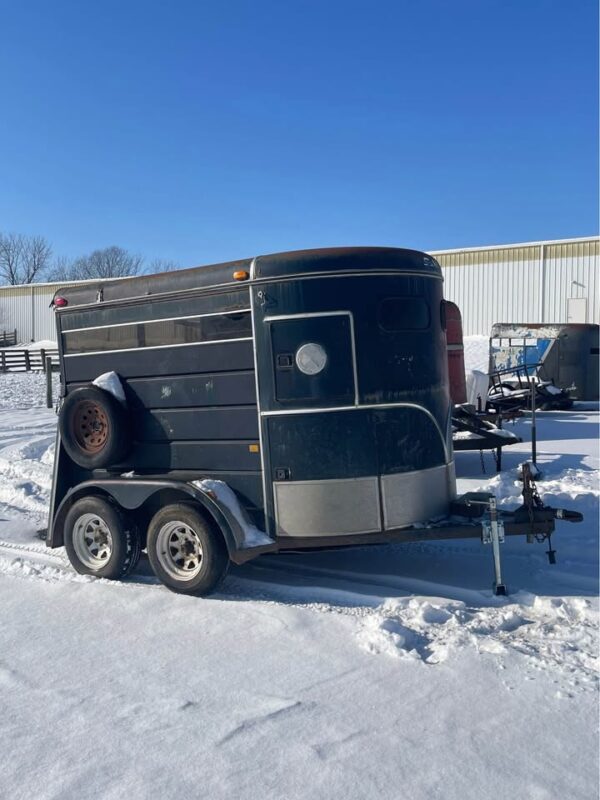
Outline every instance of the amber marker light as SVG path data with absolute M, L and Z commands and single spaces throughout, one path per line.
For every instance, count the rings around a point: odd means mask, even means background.
M 247 280 L 249 276 L 248 272 L 244 270 L 236 270 L 238 271 L 234 271 L 233 276 L 234 280 L 242 281 L 243 280 Z

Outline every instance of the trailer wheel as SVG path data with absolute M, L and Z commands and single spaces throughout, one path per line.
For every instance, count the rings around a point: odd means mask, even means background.
M 81 467 L 88 469 L 104 468 L 120 462 L 131 448 L 130 426 L 128 422 L 126 408 L 111 394 L 98 387 L 91 385 L 73 390 L 66 397 L 60 410 L 59 419 L 59 431 L 64 448 L 72 460 Z
M 135 568 L 139 560 L 141 551 L 141 542 L 139 534 L 131 519 L 118 508 L 102 498 L 89 496 L 76 501 L 66 515 L 64 526 L 64 544 L 71 564 L 78 573 L 110 579 L 123 579 Z
M 223 535 L 194 507 L 181 502 L 164 507 L 158 511 L 150 522 L 147 537 L 147 549 L 149 560 L 156 575 L 164 585 L 175 592 L 201 596 L 209 594 L 217 588 L 225 576 L 230 561 Z

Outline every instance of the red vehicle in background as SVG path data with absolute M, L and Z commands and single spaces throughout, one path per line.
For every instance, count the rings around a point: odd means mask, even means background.
M 460 310 L 455 303 L 446 301 L 446 328 L 450 392 L 452 403 L 456 405 L 466 403 L 467 399 L 462 322 Z

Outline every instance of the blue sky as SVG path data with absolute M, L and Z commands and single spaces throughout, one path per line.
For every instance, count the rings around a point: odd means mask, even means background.
M 21 2 L 0 0 L 0 230 L 44 234 L 59 254 L 72 255 L 116 243 L 151 258 L 172 258 L 184 266 L 297 248 L 353 244 L 393 245 L 432 249 L 587 235 L 598 232 L 598 20 L 595 0 L 457 0 L 445 2 L 431 0 L 226 2 Z

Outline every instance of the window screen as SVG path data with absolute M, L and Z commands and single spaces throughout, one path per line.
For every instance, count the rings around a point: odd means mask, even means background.
M 63 333 L 66 354 L 82 353 L 96 351 L 107 351 L 224 340 L 235 338 L 246 338 L 252 335 L 250 312 L 240 312 L 220 315 L 136 323 L 72 332 Z

